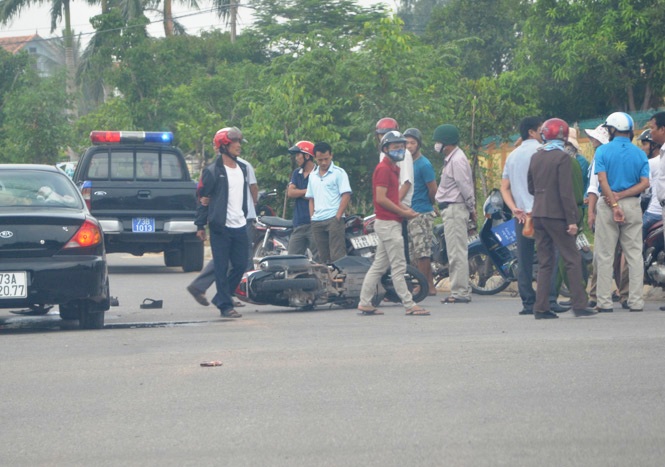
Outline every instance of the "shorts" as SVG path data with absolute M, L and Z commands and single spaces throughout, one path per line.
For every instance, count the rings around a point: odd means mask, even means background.
M 432 242 L 433 222 L 434 218 L 432 212 L 428 213 L 421 213 L 415 218 L 408 221 L 409 255 L 412 261 L 431 256 L 432 252 Z

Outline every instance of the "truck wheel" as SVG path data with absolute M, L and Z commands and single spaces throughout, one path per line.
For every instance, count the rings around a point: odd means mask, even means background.
M 195 241 L 187 241 L 183 242 L 182 253 L 182 268 L 184 272 L 202 271 L 204 261 L 204 247 L 202 242 L 198 239 Z
M 163 254 L 164 256 L 164 260 L 165 266 L 170 267 L 178 267 L 182 266 L 183 260 L 183 255 L 181 250 L 165 250 Z

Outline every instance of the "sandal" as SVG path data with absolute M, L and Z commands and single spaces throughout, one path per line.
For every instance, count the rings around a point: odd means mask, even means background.
M 416 305 L 416 306 L 410 308 L 406 310 L 406 315 L 409 316 L 429 316 L 430 312 L 421 307 Z
M 141 309 L 161 309 L 163 304 L 163 300 L 157 300 L 149 298 L 146 298 L 140 306 Z
M 441 300 L 441 303 L 447 304 L 464 303 L 470 303 L 472 299 L 468 298 L 460 297 L 449 296 Z
M 358 311 L 360 311 L 360 314 L 364 316 L 377 315 L 382 315 L 385 313 L 375 308 L 364 308 L 358 307 Z
M 230 310 L 221 312 L 221 314 L 223 317 L 230 318 L 239 318 L 243 316 L 234 309 L 232 309 Z
M 234 307 L 244 307 L 245 305 L 244 303 L 238 300 L 233 300 Z

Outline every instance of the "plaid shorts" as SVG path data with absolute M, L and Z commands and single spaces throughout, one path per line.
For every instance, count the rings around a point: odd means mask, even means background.
M 409 253 L 411 261 L 426 257 L 430 257 L 432 253 L 431 247 L 432 245 L 433 217 L 432 213 L 420 213 L 417 217 L 408 221 Z

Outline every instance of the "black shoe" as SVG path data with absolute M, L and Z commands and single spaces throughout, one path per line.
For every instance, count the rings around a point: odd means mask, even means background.
M 597 304 L 596 300 L 589 300 L 587 307 L 591 308 L 595 308 Z
M 660 311 L 665 311 L 665 306 L 662 306 L 660 307 L 659 308 Z
M 524 308 L 519 313 L 519 315 L 533 315 L 534 313 L 532 309 L 528 309 Z
M 612 301 L 615 302 L 619 302 L 620 300 L 620 296 L 616 291 L 612 293 Z
M 590 308 L 587 308 L 583 309 L 573 309 L 573 314 L 574 312 L 575 317 L 584 317 L 593 316 L 597 314 L 598 312 Z
M 597 308 L 597 311 L 600 313 L 609 313 L 613 312 L 613 308 Z
M 622 302 L 621 300 L 621 305 L 623 309 L 630 309 L 629 304 L 628 306 L 627 300 L 623 300 Z
M 556 302 L 550 302 L 549 307 L 550 305 L 550 311 L 554 312 L 555 313 L 561 313 L 566 312 L 570 310 L 570 307 L 563 306 L 560 304 Z
M 190 285 L 185 289 L 193 296 L 193 297 L 198 303 L 204 306 L 209 306 L 209 303 L 205 296 L 203 292 L 202 292 Z
M 534 312 L 534 315 L 535 319 L 558 319 L 558 316 L 550 311 L 546 311 L 548 312 Z
M 641 312 L 644 310 L 642 309 L 636 309 L 630 308 L 630 312 Z

